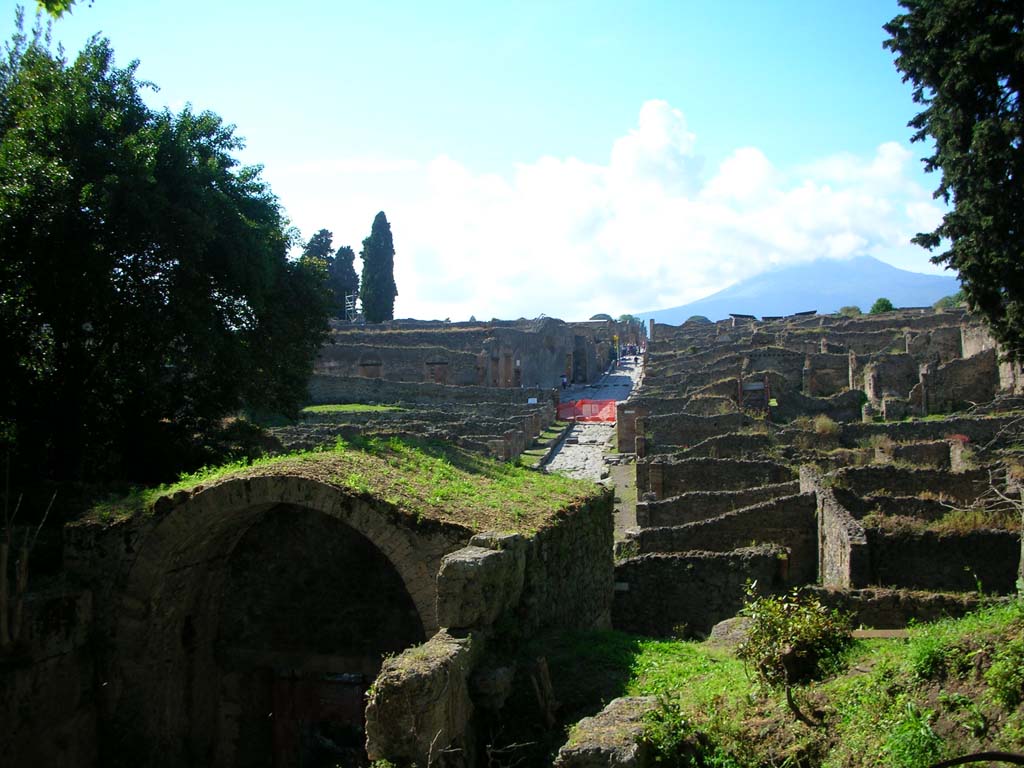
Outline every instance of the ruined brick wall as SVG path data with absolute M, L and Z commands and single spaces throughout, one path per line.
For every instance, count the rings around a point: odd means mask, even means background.
M 778 404 L 771 409 L 773 418 L 781 422 L 787 422 L 802 416 L 825 415 L 837 422 L 859 420 L 862 406 L 865 396 L 861 390 L 850 390 L 825 398 L 808 397 L 799 392 L 788 392 L 777 397 Z
M 337 403 L 464 403 L 468 404 L 501 403 L 525 404 L 532 398 L 557 405 L 559 392 L 554 388 L 540 388 L 502 389 L 486 387 L 464 387 L 425 383 L 392 382 L 379 379 L 314 374 L 310 379 L 309 386 L 310 402 L 314 404 Z
M 975 593 L 943 594 L 916 592 L 904 589 L 874 588 L 847 590 L 809 586 L 809 591 L 826 606 L 852 615 L 853 624 L 882 629 L 904 628 L 912 621 L 920 623 L 936 621 L 945 618 L 958 618 L 978 609 L 982 604 L 982 599 Z
M 1019 534 L 1006 531 L 979 530 L 953 535 L 942 535 L 929 531 L 917 533 L 895 533 L 869 528 L 866 532 L 870 557 L 870 574 L 868 584 L 924 590 L 971 592 L 979 588 L 988 593 L 1011 594 L 1016 590 L 1015 583 L 1020 563 L 1021 550 Z
M 841 392 L 849 387 L 850 375 L 849 368 L 850 362 L 848 354 L 818 354 L 807 356 L 802 374 L 802 384 L 801 391 L 807 395 L 817 397 L 827 397 Z
M 693 491 L 710 490 L 735 490 L 791 481 L 794 473 L 787 467 L 774 462 L 721 459 L 687 459 L 675 461 L 661 457 L 638 461 L 636 465 L 636 479 L 638 498 L 649 492 L 654 494 L 656 498 L 665 498 Z
M 951 452 L 950 441 L 940 440 L 904 444 L 892 443 L 886 443 L 875 448 L 875 463 L 900 462 L 917 466 L 939 469 L 949 469 Z
M 914 496 L 925 493 L 966 504 L 971 503 L 989 488 L 989 473 L 985 470 L 976 470 L 960 473 L 954 473 L 933 469 L 896 467 L 891 465 L 876 465 L 872 466 L 843 468 L 835 473 L 835 484 L 859 496 L 885 495 L 896 496 Z
M 606 628 L 610 625 L 613 572 L 612 550 L 614 537 L 613 498 L 610 490 L 587 502 L 565 512 L 552 524 L 537 532 L 528 551 L 522 599 L 516 615 L 516 623 L 526 633 L 553 628 L 571 629 Z
M 882 354 L 866 359 L 860 358 L 858 362 L 863 361 L 861 385 L 870 401 L 877 402 L 888 396 L 906 398 L 919 380 L 919 364 L 912 356 L 903 354 L 898 355 Z
M 782 587 L 785 564 L 783 548 L 766 545 L 726 553 L 714 552 L 691 552 L 683 554 L 649 554 L 627 559 L 615 565 L 615 595 L 611 622 L 616 630 L 658 637 L 705 637 L 715 623 L 735 615 L 742 606 L 744 585 L 749 581 L 756 581 L 761 591 L 768 592 Z
M 788 584 L 800 584 L 815 581 L 817 574 L 816 500 L 814 494 L 808 493 L 772 499 L 740 510 L 727 512 L 718 516 L 682 525 L 641 529 L 631 533 L 630 540 L 638 547 L 638 554 L 691 551 L 696 550 L 725 552 L 756 544 L 772 543 L 785 548 L 789 551 L 787 571 L 782 579 Z
M 939 421 L 911 421 L 886 424 L 862 423 L 848 423 L 842 425 L 840 439 L 843 447 L 854 447 L 877 436 L 885 436 L 900 443 L 943 439 L 951 435 L 960 434 L 967 436 L 971 443 L 984 443 L 994 438 L 998 432 L 1016 417 L 1008 416 L 982 417 L 964 417 L 953 416 Z
M 919 362 L 937 361 L 943 363 L 966 356 L 963 352 L 962 339 L 962 331 L 960 325 L 953 325 L 948 327 L 936 328 L 925 332 L 917 333 L 908 331 L 906 335 L 906 352 Z
M 817 468 L 805 464 L 800 470 L 800 484 L 802 493 L 814 493 L 817 499 L 818 543 L 818 581 L 825 586 L 849 588 L 869 585 L 870 564 L 867 549 L 867 540 L 862 526 L 839 500 L 830 485 L 823 481 L 823 476 Z
M 644 433 L 652 445 L 660 445 L 691 446 L 713 436 L 736 432 L 742 429 L 750 429 L 761 424 L 758 420 L 741 413 L 728 413 L 710 416 L 703 416 L 687 413 L 661 414 L 648 415 L 643 421 Z
M 782 483 L 732 491 L 696 491 L 656 501 L 639 501 L 636 506 L 637 526 L 644 527 L 675 526 L 706 519 L 773 499 L 799 493 L 799 481 Z
M 923 414 L 942 413 L 961 409 L 971 404 L 984 403 L 990 401 L 999 389 L 999 372 L 995 350 L 987 350 L 975 356 L 953 361 L 921 372 L 920 382 L 910 393 L 910 400 L 920 408 Z
M 697 457 L 743 459 L 758 458 L 771 448 L 773 444 L 773 438 L 767 434 L 748 434 L 728 433 L 707 438 L 687 448 L 677 452 L 678 457 L 693 458 Z

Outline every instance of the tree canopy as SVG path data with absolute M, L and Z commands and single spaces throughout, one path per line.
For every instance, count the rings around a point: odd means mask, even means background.
M 370 236 L 363 240 L 361 255 L 363 264 L 360 295 L 364 317 L 369 322 L 375 323 L 394 318 L 394 300 L 398 293 L 393 274 L 395 254 L 390 226 L 383 211 L 376 215 L 373 222 Z
M 954 206 L 934 231 L 918 234 L 914 241 L 932 251 L 943 248 L 931 260 L 957 269 L 969 307 L 982 313 L 1009 358 L 1024 360 L 1024 124 L 1020 89 L 1024 86 L 1024 5 L 1010 0 L 900 0 L 906 11 L 884 26 L 891 37 L 884 44 L 896 54 L 895 65 L 913 85 L 913 100 L 924 108 L 909 123 L 915 130 L 914 141 L 934 140 L 934 152 L 924 159 L 926 170 L 942 172 L 936 195 Z
M 246 407 L 293 413 L 302 404 L 312 363 L 326 329 L 327 297 L 322 275 L 305 262 L 287 259 L 293 232 L 258 168 L 241 167 L 232 155 L 243 143 L 214 113 L 153 111 L 144 104 L 133 64 L 117 69 L 108 41 L 93 38 L 73 62 L 51 51 L 39 27 L 27 36 L 20 27 L 0 62 L 0 321 L 5 341 L 0 382 L 0 423 L 10 448 L 22 462 L 60 480 L 82 477 L 87 456 L 90 476 L 151 480 L 203 457 L 188 452 L 219 426 L 224 416 Z
M 872 304 L 868 314 L 878 314 L 892 311 L 894 310 L 894 306 L 888 298 L 880 297 Z

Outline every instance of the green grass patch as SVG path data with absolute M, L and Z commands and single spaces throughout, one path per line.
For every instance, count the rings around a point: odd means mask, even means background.
M 365 413 L 384 412 L 394 412 L 407 410 L 399 406 L 389 405 L 346 403 L 348 404 L 326 404 L 307 406 L 301 410 L 301 414 Z
M 282 474 L 302 477 L 386 501 L 407 515 L 459 524 L 473 530 L 493 530 L 531 533 L 544 526 L 562 509 L 590 500 L 599 492 L 592 484 L 537 472 L 521 466 L 498 462 L 440 442 L 371 437 L 348 441 L 340 439 L 331 449 L 296 453 L 210 467 L 180 477 L 177 483 L 139 490 L 94 506 L 88 517 L 103 523 L 150 511 L 159 497 L 237 478 Z
M 756 685 L 753 673 L 730 653 L 693 642 L 652 640 L 616 632 L 578 633 L 547 641 L 546 648 L 554 689 L 569 711 L 583 716 L 621 695 L 655 695 L 662 702 L 650 718 L 647 736 L 656 748 L 660 765 L 748 768 L 789 765 L 813 768 L 857 768 L 868 765 L 924 768 L 940 760 L 984 750 L 1022 751 L 1024 732 L 1024 603 L 1018 602 L 987 607 L 961 619 L 911 626 L 909 639 L 857 641 L 846 655 L 847 672 L 792 691 L 800 710 L 822 726 L 814 729 L 796 720 L 782 693 Z

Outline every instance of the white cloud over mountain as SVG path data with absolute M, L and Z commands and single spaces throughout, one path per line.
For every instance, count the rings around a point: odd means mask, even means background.
M 924 266 L 923 251 L 908 242 L 915 233 L 936 226 L 943 210 L 917 181 L 912 152 L 895 142 L 880 145 L 872 158 L 839 154 L 799 168 L 779 168 L 755 146 L 738 148 L 714 168 L 707 167 L 682 112 L 661 100 L 643 104 L 636 127 L 612 143 L 608 164 L 590 164 L 571 158 L 546 157 L 516 166 L 508 175 L 478 173 L 448 155 L 424 165 L 388 159 L 328 161 L 329 167 L 350 170 L 351 176 L 332 176 L 330 187 L 318 183 L 307 167 L 267 176 L 306 236 L 323 226 L 334 230 L 336 244 L 352 243 L 358 253 L 361 234 L 348 233 L 357 214 L 367 229 L 374 213 L 382 207 L 391 221 L 396 244 L 397 317 L 467 319 L 532 317 L 541 313 L 575 320 L 600 312 L 640 311 L 686 303 L 771 266 L 869 253 L 904 267 Z M 332 223 L 344 215 L 347 228 Z

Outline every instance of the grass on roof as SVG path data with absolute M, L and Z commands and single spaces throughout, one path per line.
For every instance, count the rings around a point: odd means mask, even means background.
M 402 411 L 407 410 L 401 407 L 393 405 L 348 403 L 344 404 L 326 404 L 307 406 L 301 410 L 301 414 L 349 413 L 364 413 L 379 412 Z
M 598 495 L 594 484 L 541 473 L 514 464 L 499 462 L 441 442 L 369 437 L 351 441 L 339 440 L 333 448 L 237 462 L 182 475 L 176 483 L 139 490 L 94 506 L 86 519 L 107 523 L 151 510 L 158 497 L 239 478 L 286 474 L 314 480 L 385 501 L 411 517 L 461 525 L 476 531 L 492 530 L 531 533 L 545 526 L 562 510 Z

